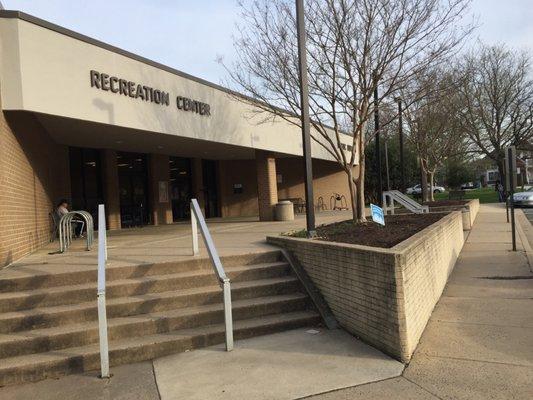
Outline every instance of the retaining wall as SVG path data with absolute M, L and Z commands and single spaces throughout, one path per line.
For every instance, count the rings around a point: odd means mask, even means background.
M 349 332 L 388 354 L 404 362 L 408 362 L 417 345 L 421 335 L 452 271 L 463 244 L 462 212 L 454 211 L 410 238 L 389 249 L 282 236 L 268 237 L 267 242 L 289 250 L 306 271 L 322 294 L 341 326 Z

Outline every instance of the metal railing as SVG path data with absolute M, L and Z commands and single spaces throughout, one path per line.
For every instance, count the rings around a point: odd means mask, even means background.
M 73 229 L 72 228 L 72 223 L 78 222 L 83 224 L 81 231 L 85 225 L 86 229 L 86 237 L 87 241 L 86 248 L 88 252 L 90 250 L 94 239 L 94 225 L 92 215 L 86 211 L 78 210 L 80 211 L 71 211 L 61 217 L 59 224 L 59 232 L 60 252 L 62 253 L 66 251 L 72 242 Z M 81 217 L 85 221 L 74 220 L 75 217 Z
M 414 213 L 429 213 L 429 207 L 420 204 L 406 195 L 397 190 L 393 190 L 389 191 L 384 191 L 382 195 L 382 206 L 385 216 L 390 211 L 393 215 L 395 210 L 394 205 L 395 201 L 403 206 L 407 209 Z
M 107 253 L 107 239 L 105 213 L 105 206 L 101 203 L 98 207 L 98 262 L 97 285 L 98 325 L 99 323 L 99 339 L 101 370 L 101 378 L 110 378 L 109 365 L 109 357 L 108 340 L 107 327 L 106 304 L 106 275 Z
M 190 204 L 191 210 L 192 245 L 193 255 L 199 254 L 198 239 L 198 225 L 200 226 L 200 230 L 212 264 L 220 286 L 223 290 L 224 313 L 225 327 L 226 351 L 231 351 L 233 348 L 233 329 L 232 312 L 231 293 L 230 280 L 226 275 L 205 220 L 198 203 L 197 199 L 192 199 Z

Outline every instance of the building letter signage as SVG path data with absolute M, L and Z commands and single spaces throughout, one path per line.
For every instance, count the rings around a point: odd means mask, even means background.
M 90 70 L 90 86 L 98 89 L 144 101 L 166 106 L 170 106 L 170 96 L 169 92 L 157 89 L 113 76 L 93 70 Z M 179 110 L 192 112 L 204 116 L 211 116 L 210 104 L 205 103 L 181 96 L 176 96 L 176 105 Z

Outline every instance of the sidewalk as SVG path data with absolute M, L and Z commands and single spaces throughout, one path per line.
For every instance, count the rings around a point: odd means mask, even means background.
M 315 400 L 372 399 L 533 399 L 533 277 L 520 240 L 525 236 L 517 234 L 517 252 L 511 252 L 511 238 L 510 225 L 506 223 L 505 210 L 497 205 L 482 205 L 473 228 L 467 240 L 445 290 L 428 324 L 412 361 L 400 377 L 311 397 Z

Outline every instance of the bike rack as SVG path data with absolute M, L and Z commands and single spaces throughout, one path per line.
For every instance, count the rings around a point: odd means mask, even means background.
M 73 218 L 77 216 L 82 218 L 85 222 L 87 240 L 86 249 L 88 252 L 91 248 L 94 238 L 94 225 L 92 216 L 88 211 L 72 211 L 65 214 L 61 217 L 59 224 L 60 253 L 64 253 L 68 248 L 72 242 L 72 234 L 73 236 L 72 224 Z
M 348 210 L 346 197 L 343 195 L 338 194 L 340 193 L 335 193 L 331 195 L 330 200 L 330 209 L 333 210 Z M 341 205 L 337 205 L 337 201 L 339 204 Z

